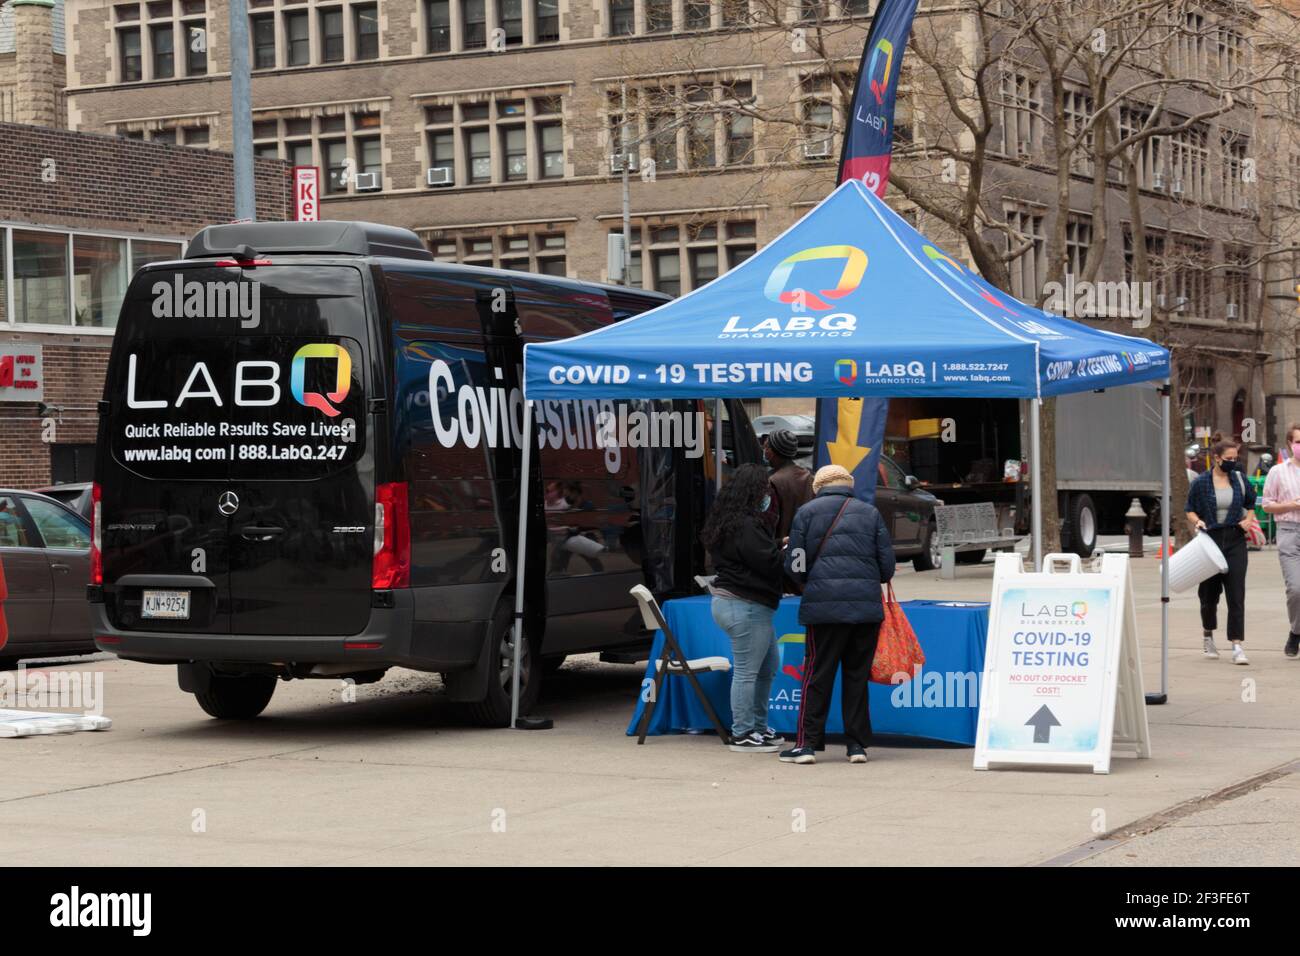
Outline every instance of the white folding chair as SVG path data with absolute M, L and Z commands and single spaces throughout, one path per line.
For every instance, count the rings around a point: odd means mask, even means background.
M 643 585 L 636 585 L 629 592 L 637 601 L 645 626 L 649 630 L 661 630 L 664 638 L 660 653 L 656 660 L 652 694 L 647 702 L 638 727 L 638 745 L 644 744 L 652 716 L 666 678 L 671 675 L 686 676 L 717 731 L 723 745 L 730 744 L 730 734 L 717 715 L 696 675 L 705 672 L 727 672 L 731 670 L 731 660 L 722 656 L 687 659 L 652 593 Z

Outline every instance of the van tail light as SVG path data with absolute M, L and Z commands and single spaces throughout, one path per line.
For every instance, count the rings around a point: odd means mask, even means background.
M 374 552 L 372 568 L 372 587 L 377 590 L 408 587 L 410 566 L 410 534 L 408 504 L 408 485 L 404 481 L 376 485 L 375 497 Z
M 102 523 L 101 500 L 101 488 L 96 482 L 92 487 L 91 537 L 90 558 L 90 585 L 103 585 L 103 571 L 101 535 Z

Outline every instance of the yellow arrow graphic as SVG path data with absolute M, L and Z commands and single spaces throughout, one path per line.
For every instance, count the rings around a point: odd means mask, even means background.
M 826 443 L 831 463 L 840 465 L 852 473 L 870 453 L 871 448 L 860 446 L 858 440 L 863 404 L 861 399 L 851 398 L 838 398 L 837 403 L 837 433 L 835 441 Z

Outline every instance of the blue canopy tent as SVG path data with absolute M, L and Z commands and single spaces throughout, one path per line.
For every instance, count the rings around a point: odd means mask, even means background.
M 1030 400 L 1031 464 L 1033 498 L 1032 549 L 1035 568 L 1041 567 L 1041 479 L 1039 469 L 1039 404 L 1046 396 L 1163 381 L 1164 456 L 1162 592 L 1167 599 L 1169 351 L 1148 340 L 1104 331 L 1025 305 L 992 286 L 918 233 L 859 180 L 849 180 L 753 257 L 694 292 L 633 318 L 572 338 L 524 346 L 525 435 L 531 433 L 533 400 L 617 398 L 949 396 L 1013 397 Z M 518 692 L 528 488 L 521 490 L 515 629 L 515 700 Z M 523 475 L 528 476 L 533 442 L 524 442 Z M 1167 600 L 1161 627 L 1167 637 Z

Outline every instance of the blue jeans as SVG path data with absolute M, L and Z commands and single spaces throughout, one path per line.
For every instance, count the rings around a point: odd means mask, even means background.
M 752 601 L 714 596 L 711 607 L 714 622 L 726 632 L 731 642 L 734 662 L 730 696 L 733 736 L 742 736 L 754 731 L 762 732 L 767 729 L 770 688 L 779 660 L 778 650 L 773 625 L 774 610 Z

